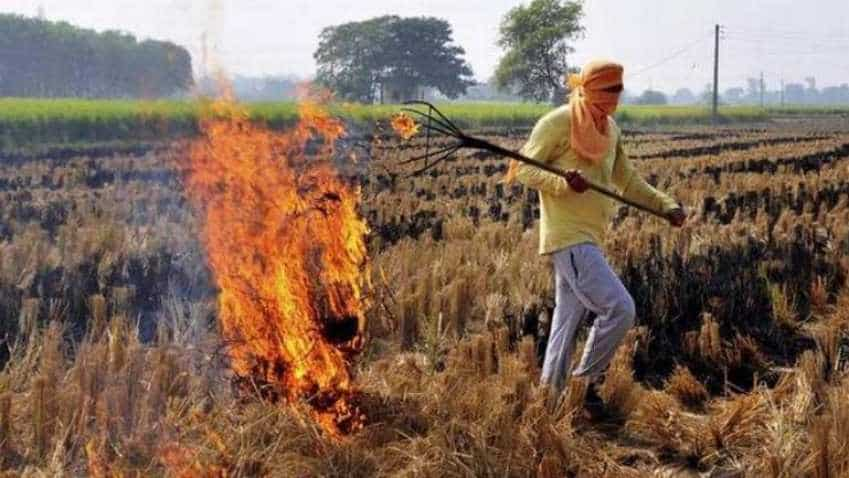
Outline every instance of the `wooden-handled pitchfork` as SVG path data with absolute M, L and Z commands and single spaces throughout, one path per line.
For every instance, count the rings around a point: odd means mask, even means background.
M 418 175 L 432 168 L 462 149 L 474 149 L 487 151 L 497 155 L 504 156 L 541 169 L 566 179 L 569 173 L 545 163 L 528 157 L 518 152 L 507 149 L 477 137 L 466 134 L 432 104 L 424 101 L 412 101 L 403 103 L 408 106 L 401 111 L 415 115 L 424 120 L 423 125 L 426 136 L 426 153 L 406 160 L 402 164 L 424 161 L 424 166 L 411 174 Z M 626 198 L 585 178 L 589 189 L 627 205 L 667 220 L 667 215 L 662 212 Z M 453 138 L 455 141 L 434 151 L 430 150 L 431 133 Z M 427 108 L 427 113 L 415 108 L 415 106 Z

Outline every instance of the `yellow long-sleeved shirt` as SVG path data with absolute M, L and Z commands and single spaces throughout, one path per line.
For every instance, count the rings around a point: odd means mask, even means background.
M 613 120 L 609 118 L 611 146 L 603 160 L 593 164 L 578 159 L 570 146 L 570 111 L 567 104 L 550 112 L 538 121 L 522 151 L 525 156 L 548 163 L 562 170 L 579 169 L 584 177 L 598 185 L 617 190 L 626 198 L 661 211 L 669 212 L 678 207 L 677 203 L 669 196 L 656 190 L 637 173 L 623 148 L 620 130 Z M 591 190 L 579 194 L 572 190 L 563 178 L 538 168 L 522 163 L 516 173 L 516 180 L 539 191 L 541 206 L 540 242 L 539 254 L 549 254 L 570 246 L 588 242 L 600 245 L 617 206 L 613 200 Z

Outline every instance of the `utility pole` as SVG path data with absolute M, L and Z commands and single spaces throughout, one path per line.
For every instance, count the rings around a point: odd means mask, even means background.
M 761 108 L 764 108 L 764 90 L 765 88 L 763 71 L 761 71 L 760 76 L 760 104 Z
M 715 24 L 715 40 L 714 63 L 713 99 L 712 114 L 713 121 L 716 122 L 718 118 L 718 85 L 719 63 L 719 50 L 720 28 L 720 24 Z

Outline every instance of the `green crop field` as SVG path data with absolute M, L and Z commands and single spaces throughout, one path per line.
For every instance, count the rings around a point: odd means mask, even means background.
M 97 143 L 119 141 L 150 141 L 194 135 L 197 131 L 197 120 L 203 108 L 203 101 L 153 101 L 1 98 L 0 103 L 0 149 L 75 143 Z M 526 127 L 550 109 L 551 105 L 527 103 L 447 103 L 439 106 L 443 112 L 463 127 Z M 627 125 L 655 125 L 689 123 L 705 123 L 711 120 L 710 109 L 700 106 L 647 106 L 625 105 L 618 110 L 617 117 L 620 123 Z M 734 106 L 720 108 L 721 120 L 725 122 L 765 120 L 772 115 L 847 114 L 849 109 L 836 107 L 813 108 L 809 107 L 762 108 Z M 297 120 L 297 104 L 290 102 L 250 103 L 248 107 L 252 117 L 275 128 L 284 128 Z M 332 112 L 361 126 L 386 119 L 399 110 L 400 105 L 377 105 L 337 104 L 331 107 Z
M 7 99 L 0 99 L 0 148 L 7 149 L 11 147 L 27 146 L 49 143 L 99 142 L 122 140 L 145 140 L 191 133 L 196 130 L 197 107 L 194 103 L 157 101 L 149 102 L 115 100 L 97 101 L 70 99 Z

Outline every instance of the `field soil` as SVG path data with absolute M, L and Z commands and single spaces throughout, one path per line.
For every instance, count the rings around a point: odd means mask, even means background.
M 464 152 L 416 178 L 401 162 L 424 152 L 424 140 L 356 139 L 361 164 L 344 172 L 362 188 L 361 213 L 370 227 L 367 345 L 352 365 L 358 390 L 354 403 L 366 417 L 363 428 L 344 437 L 331 437 L 310 418 L 308 403 L 278 403 L 236 386 L 217 324 L 217 290 L 200 238 L 201 221 L 185 197 L 181 172 L 188 148 L 186 142 L 92 145 L 0 153 L 0 450 L 0 471 L 31 476 L 81 475 L 100 476 L 546 476 L 849 476 L 849 285 L 849 119 L 817 116 L 735 125 L 624 129 L 626 147 L 641 175 L 688 207 L 688 224 L 680 230 L 633 209 L 620 209 L 602 247 L 636 302 L 638 322 L 618 353 L 599 391 L 610 415 L 598 421 L 586 415 L 582 402 L 585 384 L 576 379 L 557 404 L 537 382 L 554 302 L 551 263 L 537 254 L 539 203 L 536 191 L 502 182 L 507 163 L 486 153 Z M 521 148 L 528 128 L 487 128 L 479 134 L 510 149 Z

